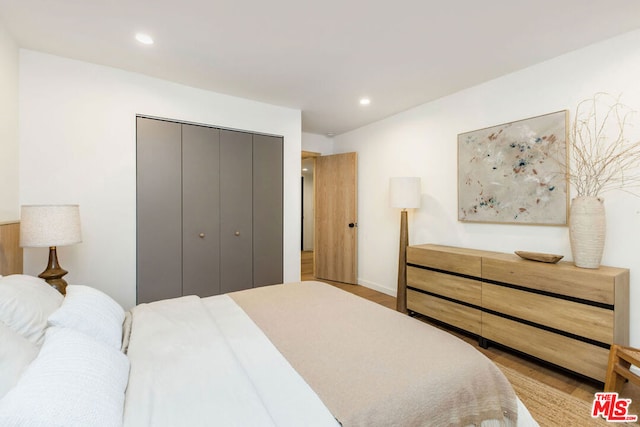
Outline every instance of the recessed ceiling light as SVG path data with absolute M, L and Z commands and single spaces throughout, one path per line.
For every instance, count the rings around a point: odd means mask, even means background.
M 359 102 L 362 105 L 369 105 L 371 102 L 369 98 L 361 98 Z
M 138 41 L 143 44 L 148 45 L 150 45 L 154 43 L 153 39 L 148 35 L 143 33 L 137 33 L 135 37 L 137 41 Z
M 308 170 L 308 168 L 302 168 L 303 173 L 304 172 L 307 172 Z

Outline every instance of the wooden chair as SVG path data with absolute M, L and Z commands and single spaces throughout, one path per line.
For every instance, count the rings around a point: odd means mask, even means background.
M 640 376 L 630 370 L 630 365 L 634 365 L 640 369 L 640 349 L 613 344 L 610 349 L 607 372 L 605 381 L 604 392 L 620 392 L 625 380 L 640 386 Z

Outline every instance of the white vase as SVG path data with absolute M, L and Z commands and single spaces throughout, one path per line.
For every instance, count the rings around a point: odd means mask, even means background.
M 571 201 L 570 216 L 570 224 L 569 229 L 571 249 L 574 263 L 577 267 L 588 268 L 599 268 L 602 257 L 605 242 L 606 226 L 604 200 L 599 197 L 584 196 L 575 198 Z

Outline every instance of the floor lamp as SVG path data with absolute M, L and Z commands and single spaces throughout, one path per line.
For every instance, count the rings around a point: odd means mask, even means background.
M 407 284 L 406 275 L 406 254 L 408 243 L 408 232 L 407 209 L 420 207 L 421 190 L 420 177 L 395 177 L 390 179 L 389 195 L 390 197 L 390 207 L 402 209 L 401 214 L 398 272 L 397 297 L 396 309 L 400 312 L 407 313 L 406 298 L 406 288 Z
M 57 247 L 79 243 L 82 241 L 81 234 L 79 209 L 78 205 L 23 205 L 21 209 L 20 236 L 20 247 L 49 247 L 49 256 L 47 268 L 38 276 L 64 295 L 66 291 L 67 282 L 62 278 L 68 272 L 60 267 L 57 256 Z

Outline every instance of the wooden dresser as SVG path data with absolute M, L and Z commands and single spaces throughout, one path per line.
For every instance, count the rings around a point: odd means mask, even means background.
M 492 342 L 503 345 L 604 383 L 610 343 L 628 345 L 629 333 L 629 269 L 602 266 L 598 269 L 586 269 L 575 267 L 570 261 L 551 264 L 525 260 L 511 254 L 427 244 L 408 247 L 407 255 L 407 306 L 409 310 L 477 335 L 481 345 L 486 347 Z

